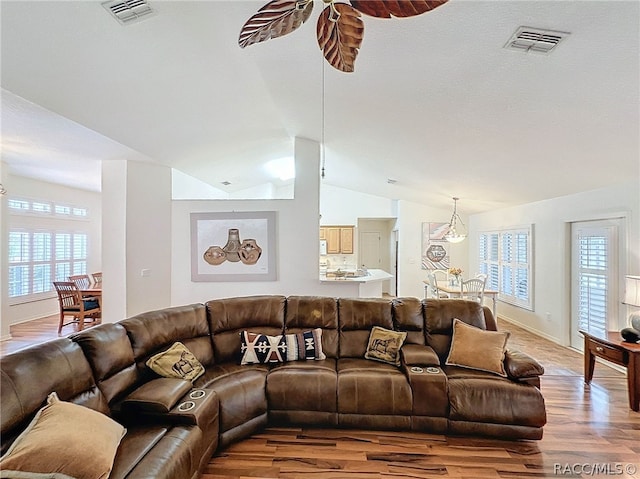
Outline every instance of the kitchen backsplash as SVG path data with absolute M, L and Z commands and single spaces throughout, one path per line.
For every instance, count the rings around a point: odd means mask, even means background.
M 330 270 L 335 270 L 339 268 L 346 270 L 354 270 L 358 267 L 357 263 L 357 259 L 355 254 L 339 254 L 337 255 L 328 255 L 320 257 L 320 264 Z

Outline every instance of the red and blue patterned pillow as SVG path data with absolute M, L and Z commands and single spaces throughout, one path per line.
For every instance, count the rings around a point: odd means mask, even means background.
M 272 336 L 244 331 L 241 334 L 241 364 L 257 364 L 276 363 L 288 361 L 307 360 L 322 360 L 327 358 L 322 349 L 322 328 L 316 329 L 295 334 Z

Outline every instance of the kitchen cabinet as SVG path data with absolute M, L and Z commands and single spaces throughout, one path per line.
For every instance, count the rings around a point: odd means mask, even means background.
M 353 254 L 354 250 L 353 246 L 354 226 L 324 226 L 320 228 L 320 239 L 326 240 L 327 244 L 327 254 Z
M 352 226 L 347 228 L 340 228 L 340 248 L 342 254 L 353 254 L 353 234 L 354 230 Z

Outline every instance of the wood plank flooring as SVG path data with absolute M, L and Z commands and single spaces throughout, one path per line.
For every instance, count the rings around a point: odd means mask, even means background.
M 233 445 L 215 455 L 205 469 L 203 479 L 285 478 L 340 479 L 443 478 L 462 479 L 572 478 L 611 477 L 640 479 L 640 414 L 629 410 L 625 374 L 600 363 L 596 364 L 594 379 L 590 387 L 583 383 L 583 356 L 575 351 L 554 344 L 514 325 L 500 321 L 500 329 L 512 331 L 508 346 L 521 350 L 537 358 L 546 368 L 541 384 L 549 418 L 541 441 L 508 441 L 407 432 L 301 428 L 271 428 Z M 57 316 L 13 326 L 11 332 L 15 339 L 0 343 L 0 355 L 56 336 Z M 75 331 L 75 325 L 63 329 L 63 335 Z

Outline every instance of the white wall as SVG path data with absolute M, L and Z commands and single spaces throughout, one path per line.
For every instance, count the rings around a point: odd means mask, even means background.
M 170 306 L 171 288 L 171 256 L 172 252 L 171 235 L 171 169 L 164 166 L 134 161 L 129 161 L 127 173 L 127 207 L 126 211 L 127 271 L 127 315 L 131 316 L 143 312 Z
M 185 304 L 218 298 L 265 294 L 301 295 L 308 294 L 341 296 L 344 291 L 340 285 L 324 284 L 319 283 L 318 247 L 319 223 L 318 219 L 319 203 L 319 144 L 311 140 L 296 138 L 295 145 L 296 176 L 295 185 L 295 200 L 228 200 L 174 201 L 172 208 L 172 273 L 171 304 Z M 191 282 L 190 214 L 194 212 L 229 212 L 234 211 L 276 211 L 277 281 L 220 282 Z
M 435 208 L 425 205 L 402 200 L 398 204 L 398 212 L 397 229 L 399 233 L 398 260 L 398 296 L 413 296 L 424 299 L 424 281 L 426 277 L 426 271 L 421 268 L 422 228 L 422 222 L 440 222 L 447 223 L 450 219 L 452 210 Z M 469 239 L 457 244 L 450 244 L 450 263 L 452 267 L 461 267 L 467 275 L 469 271 L 468 264 Z M 464 212 L 459 212 L 466 225 L 468 220 L 463 216 Z
M 8 255 L 8 226 L 6 200 L 7 194 L 0 197 L 0 340 L 8 339 L 10 337 L 9 326 L 9 321 L 4 319 L 9 317 L 8 288 L 7 289 L 8 279 L 8 267 L 7 263 Z M 0 183 L 6 188 L 8 185 L 8 166 L 2 161 L 0 161 Z
M 498 303 L 498 315 L 506 318 L 563 345 L 569 345 L 570 319 L 570 246 L 569 223 L 577 221 L 594 220 L 621 215 L 626 215 L 628 250 L 622 254 L 627 274 L 640 274 L 640 189 L 638 180 L 634 179 L 625 184 L 509 208 L 473 215 L 470 219 L 469 261 L 472 268 L 478 264 L 477 241 L 479 232 L 527 224 L 534 224 L 534 311 L 529 311 L 503 303 Z M 546 319 L 549 312 L 550 320 Z
M 325 183 L 321 183 L 320 192 L 320 225 L 357 225 L 358 218 L 388 218 L 395 217 L 394 201 L 389 199 L 329 185 Z
M 102 192 L 104 205 L 103 224 L 104 235 L 103 248 L 103 322 L 113 322 L 145 311 L 164 308 L 171 305 L 171 170 L 163 165 L 123 160 L 103 161 L 102 178 Z
M 63 219 L 38 215 L 24 215 L 6 214 L 6 220 L 8 229 L 17 224 L 33 227 L 86 231 L 89 238 L 87 264 L 87 273 L 101 270 L 101 198 L 99 193 L 73 188 L 14 175 L 8 175 L 7 181 L 3 183 L 8 191 L 7 196 L 41 200 L 88 208 L 88 215 L 87 219 Z M 49 315 L 56 314 L 59 310 L 55 293 L 53 290 L 47 299 L 22 303 L 11 302 L 7 314 L 2 316 L 2 323 L 14 324 Z M 0 286 L 4 292 L 7 288 L 6 268 L 3 268 L 2 284 Z

